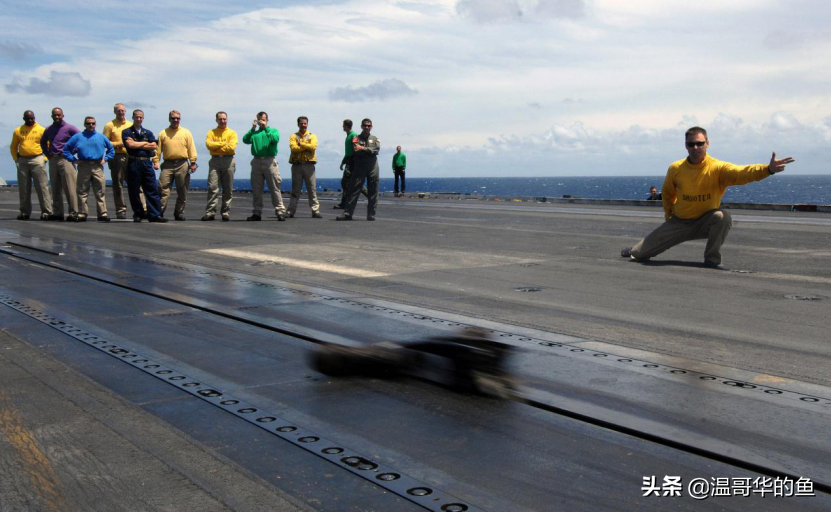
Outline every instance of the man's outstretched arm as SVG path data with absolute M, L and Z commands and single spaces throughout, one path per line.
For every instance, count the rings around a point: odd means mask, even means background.
M 794 162 L 793 158 L 776 159 L 776 155 L 774 151 L 768 165 L 760 164 L 741 166 L 724 162 L 720 170 L 719 181 L 722 187 L 738 185 L 743 185 L 752 182 L 762 180 L 776 173 L 784 171 L 787 164 Z

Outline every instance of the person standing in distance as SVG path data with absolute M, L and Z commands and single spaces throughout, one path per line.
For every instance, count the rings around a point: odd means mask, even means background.
M 49 188 L 45 162 L 46 162 L 40 142 L 45 130 L 42 126 L 37 123 L 34 111 L 28 110 L 23 113 L 24 124 L 14 130 L 10 148 L 11 156 L 16 164 L 19 199 L 19 214 L 16 220 L 28 220 L 31 215 L 31 190 L 33 182 L 41 211 L 41 220 L 49 220 L 52 216 L 52 200 Z M 59 220 L 63 221 L 62 215 Z
M 112 193 L 115 206 L 117 219 L 126 219 L 127 206 L 124 197 L 124 186 L 127 181 L 127 163 L 128 157 L 126 149 L 123 144 L 121 135 L 123 130 L 132 126 L 132 122 L 126 119 L 126 106 L 122 103 L 116 103 L 112 109 L 116 117 L 104 126 L 103 133 L 115 148 L 115 156 L 108 161 L 112 184 Z M 146 210 L 144 195 L 140 190 L 140 198 L 143 206 L 141 210 Z
M 63 152 L 68 161 L 73 162 L 78 161 L 77 199 L 79 206 L 79 211 L 76 221 L 83 222 L 87 221 L 88 211 L 87 201 L 91 182 L 96 201 L 97 221 L 109 222 L 105 197 L 106 182 L 103 171 L 103 164 L 114 157 L 115 150 L 109 139 L 96 131 L 96 121 L 94 117 L 88 115 L 84 121 L 85 131 L 75 135 L 64 145 Z
M 793 157 L 777 160 L 774 152 L 768 165 L 761 164 L 741 166 L 717 160 L 707 154 L 709 143 L 706 130 L 700 127 L 692 127 L 685 132 L 685 141 L 688 157 L 670 165 L 662 189 L 662 198 L 665 215 L 665 222 L 633 247 L 621 250 L 621 257 L 643 262 L 683 242 L 696 239 L 707 239 L 704 257 L 704 268 L 727 270 L 722 264 L 721 248 L 732 226 L 732 220 L 729 212 L 721 208 L 721 200 L 728 186 L 741 185 L 764 179 L 784 170 L 787 164 L 794 162 Z
M 305 183 L 313 218 L 323 218 L 319 210 L 319 204 L 316 192 L 316 179 L 315 172 L 317 139 L 316 135 L 308 131 L 308 117 L 300 116 L 297 120 L 299 131 L 290 135 L 290 156 L 289 161 L 291 165 L 292 181 L 292 188 L 288 210 L 288 217 L 292 219 L 295 215 L 303 183 Z
M 237 135 L 235 131 L 227 127 L 228 119 L 227 113 L 221 111 L 216 113 L 215 117 L 217 128 L 210 130 L 206 137 L 206 145 L 211 155 L 209 163 L 208 190 L 206 212 L 201 221 L 214 221 L 219 191 L 221 185 L 222 193 L 221 217 L 223 221 L 229 221 L 235 170 L 235 152 L 238 142 Z
M 251 146 L 252 159 L 251 164 L 251 184 L 253 199 L 253 212 L 246 221 L 262 221 L 264 183 L 268 185 L 271 199 L 278 221 L 286 221 L 286 210 L 282 199 L 280 174 L 276 156 L 278 152 L 278 146 L 280 135 L 278 130 L 268 126 L 268 114 L 260 111 L 252 124 L 252 128 L 243 136 L 243 143 Z
M 405 195 L 405 180 L 406 156 L 402 151 L 401 146 L 397 146 L 396 151 L 392 159 L 392 166 L 394 174 L 394 194 L 396 197 Z M 401 185 L 399 190 L 399 177 L 400 178 Z
M 48 219 L 53 220 L 63 220 L 63 198 L 65 194 L 69 212 L 66 221 L 75 221 L 78 211 L 76 186 L 77 178 L 77 173 L 75 168 L 65 157 L 63 153 L 63 147 L 72 136 L 81 132 L 78 128 L 64 121 L 64 114 L 61 108 L 55 107 L 52 111 L 51 115 L 53 122 L 45 131 L 40 141 L 41 147 L 49 162 L 49 174 L 51 185 L 53 215 Z
M 353 139 L 354 167 L 348 189 L 348 199 L 344 212 L 335 219 L 342 222 L 352 220 L 359 196 L 365 180 L 367 182 L 368 194 L 367 221 L 374 221 L 378 201 L 379 169 L 377 157 L 381 147 L 381 141 L 375 136 L 370 134 L 372 127 L 372 121 L 367 118 L 361 122 L 362 132 Z
M 139 223 L 145 216 L 151 223 L 165 223 L 169 221 L 162 216 L 160 197 L 152 160 L 158 147 L 156 138 L 152 132 L 143 128 L 144 112 L 137 108 L 132 114 L 132 126 L 123 130 L 122 135 L 123 142 L 128 154 L 128 192 L 133 213 L 133 221 Z M 144 191 L 147 211 L 143 210 L 145 206 L 140 200 L 140 190 Z
M 155 169 L 159 169 L 159 161 L 163 158 L 159 180 L 159 186 L 161 197 L 161 210 L 164 215 L 171 192 L 172 183 L 175 179 L 177 198 L 174 213 L 174 220 L 179 221 L 186 221 L 184 214 L 191 173 L 195 172 L 197 165 L 197 153 L 191 132 L 187 129 L 180 126 L 181 114 L 177 109 L 169 112 L 169 126 L 160 133 L 158 140 L 158 150 L 153 159 Z

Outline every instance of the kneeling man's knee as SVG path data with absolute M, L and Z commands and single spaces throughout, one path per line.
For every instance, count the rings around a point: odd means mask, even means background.
M 724 210 L 716 210 L 713 214 L 716 223 L 724 223 L 731 227 L 732 227 L 732 217 L 730 213 Z

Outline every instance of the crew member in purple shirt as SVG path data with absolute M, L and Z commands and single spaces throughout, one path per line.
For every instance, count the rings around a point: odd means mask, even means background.
M 81 222 L 86 221 L 88 214 L 87 200 L 91 183 L 96 202 L 97 214 L 97 221 L 109 222 L 105 196 L 106 183 L 103 171 L 103 164 L 114 157 L 115 151 L 114 147 L 108 138 L 96 132 L 96 121 L 94 117 L 89 116 L 84 119 L 84 131 L 73 136 L 69 140 L 63 147 L 63 153 L 67 160 L 71 162 L 78 161 L 77 200 L 79 205 L 79 211 L 76 221 Z
M 67 160 L 63 153 L 63 147 L 73 135 L 80 133 L 80 130 L 64 121 L 64 114 L 61 108 L 55 107 L 51 114 L 53 124 L 46 128 L 40 142 L 43 151 L 49 162 L 49 174 L 51 185 L 53 208 L 49 220 L 64 221 L 63 195 L 66 196 L 69 212 L 66 221 L 76 221 L 78 210 L 76 189 L 77 173 L 72 163 Z

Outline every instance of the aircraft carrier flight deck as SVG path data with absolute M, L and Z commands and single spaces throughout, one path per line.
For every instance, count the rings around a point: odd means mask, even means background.
M 150 223 L 17 221 L 17 191 L 10 188 L 0 192 L 0 510 L 178 510 L 391 511 L 678 510 L 829 511 L 831 501 L 831 213 L 732 210 L 734 225 L 722 251 L 727 272 L 701 266 L 705 241 L 686 242 L 644 264 L 620 258 L 620 249 L 632 245 L 663 221 L 660 207 L 477 201 L 383 196 L 374 222 L 366 221 L 363 200 L 351 222 L 335 222 L 334 198 L 321 197 L 322 219 L 315 219 L 302 201 L 295 218 L 280 223 L 272 212 L 250 223 L 251 196 L 236 194 L 229 222 L 203 222 L 205 193 L 191 192 L 184 222 Z M 310 355 L 322 344 L 356 345 L 450 336 L 470 327 L 513 349 L 507 367 L 517 386 L 508 399 L 455 390 L 424 376 L 401 377 L 329 376 L 311 366 Z M 691 484 L 703 482 L 710 487 L 699 497 Z

